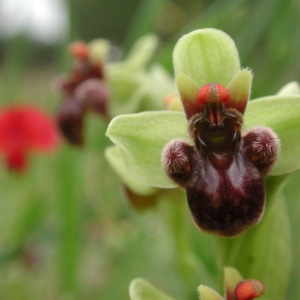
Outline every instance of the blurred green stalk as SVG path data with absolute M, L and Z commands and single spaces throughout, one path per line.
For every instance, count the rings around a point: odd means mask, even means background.
M 81 212 L 81 202 L 83 198 L 83 193 L 84 189 L 83 182 L 83 167 L 82 152 L 79 151 L 70 147 L 64 147 L 59 155 L 57 168 L 58 172 L 57 176 L 59 209 L 60 224 L 59 259 L 59 275 L 62 292 L 73 299 L 77 299 L 78 285 L 78 268 L 81 246 L 81 228 L 82 223 Z
M 58 162 L 56 167 L 57 171 L 57 176 L 58 194 L 57 192 L 60 226 L 60 232 L 58 260 L 59 283 L 61 290 L 62 296 L 66 296 L 69 299 L 79 299 L 78 293 L 79 287 L 78 288 L 79 263 L 82 241 L 81 231 L 82 227 L 81 202 L 83 198 L 84 189 L 83 170 L 83 154 L 82 149 L 78 149 L 67 145 L 64 145 L 58 158 Z M 70 43 L 78 38 L 78 22 L 79 2 L 76 0 L 64 0 L 68 9 L 69 27 L 69 34 L 65 41 L 60 45 L 59 52 L 59 60 L 58 58 L 59 69 L 64 71 L 70 66 L 70 58 L 67 54 L 67 48 Z

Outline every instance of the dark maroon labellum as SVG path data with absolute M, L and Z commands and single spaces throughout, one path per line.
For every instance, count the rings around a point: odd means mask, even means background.
M 265 205 L 265 190 L 263 176 L 268 172 L 275 161 L 279 147 L 279 141 L 276 135 L 271 129 L 263 127 L 255 127 L 251 129 L 242 137 L 241 130 L 243 120 L 242 115 L 238 110 L 226 106 L 229 96 L 225 87 L 214 83 L 203 86 L 198 93 L 198 112 L 189 118 L 189 132 L 194 141 L 194 146 L 181 139 L 171 141 L 164 149 L 162 159 L 165 170 L 172 180 L 181 186 L 186 188 L 188 202 L 191 213 L 196 224 L 205 231 L 224 236 L 233 236 L 239 234 L 249 227 L 259 222 L 263 214 Z

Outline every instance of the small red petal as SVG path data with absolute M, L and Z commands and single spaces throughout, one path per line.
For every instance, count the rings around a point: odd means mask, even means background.
M 248 279 L 240 282 L 237 286 L 234 293 L 234 298 L 232 299 L 239 300 L 251 300 L 260 296 L 264 294 L 265 290 L 264 291 L 264 286 L 259 280 L 253 279 Z
M 227 89 L 223 86 L 219 84 L 213 83 L 209 83 L 211 84 L 204 85 L 199 91 L 197 96 L 198 102 L 199 105 L 202 106 L 207 103 L 210 102 L 218 102 L 227 103 L 229 99 L 229 93 Z
M 21 152 L 18 151 L 10 153 L 7 157 L 7 165 L 10 170 L 14 170 L 15 171 L 20 172 L 24 170 L 26 166 L 26 163 L 25 154 Z
M 23 153 L 29 150 L 39 150 L 43 151 L 50 150 L 56 147 L 59 141 L 59 136 L 54 121 L 49 118 L 44 112 L 35 107 L 29 106 L 22 106 L 18 107 L 12 107 L 4 109 L 0 113 L 0 150 L 7 154 L 17 151 Z
M 72 56 L 76 58 L 84 60 L 87 59 L 88 55 L 88 49 L 87 45 L 83 42 L 79 41 L 72 43 L 69 48 L 69 51 Z

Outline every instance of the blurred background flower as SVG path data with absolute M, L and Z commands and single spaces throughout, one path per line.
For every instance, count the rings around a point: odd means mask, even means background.
M 59 140 L 59 135 L 54 120 L 52 120 L 41 110 L 35 107 L 28 106 L 21 107 L 7 107 L 0 111 L 0 150 L 6 158 L 6 163 L 8 168 L 19 172 L 25 169 L 27 165 L 27 157 L 30 152 L 48 152 L 57 148 Z

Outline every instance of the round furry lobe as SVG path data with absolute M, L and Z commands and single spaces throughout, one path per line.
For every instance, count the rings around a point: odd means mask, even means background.
M 260 156 L 260 161 L 263 163 L 269 162 L 267 161 L 272 160 L 278 155 L 280 148 L 280 141 L 278 137 L 275 133 L 274 131 L 269 128 L 265 127 L 253 127 L 251 130 L 257 133 L 256 138 L 257 139 L 253 141 L 252 148 L 253 152 Z
M 188 142 L 181 138 L 170 141 L 164 148 L 162 154 L 162 163 L 164 170 L 170 178 L 180 185 L 185 186 L 188 180 L 190 173 L 191 168 L 190 163 L 190 154 L 193 148 Z

